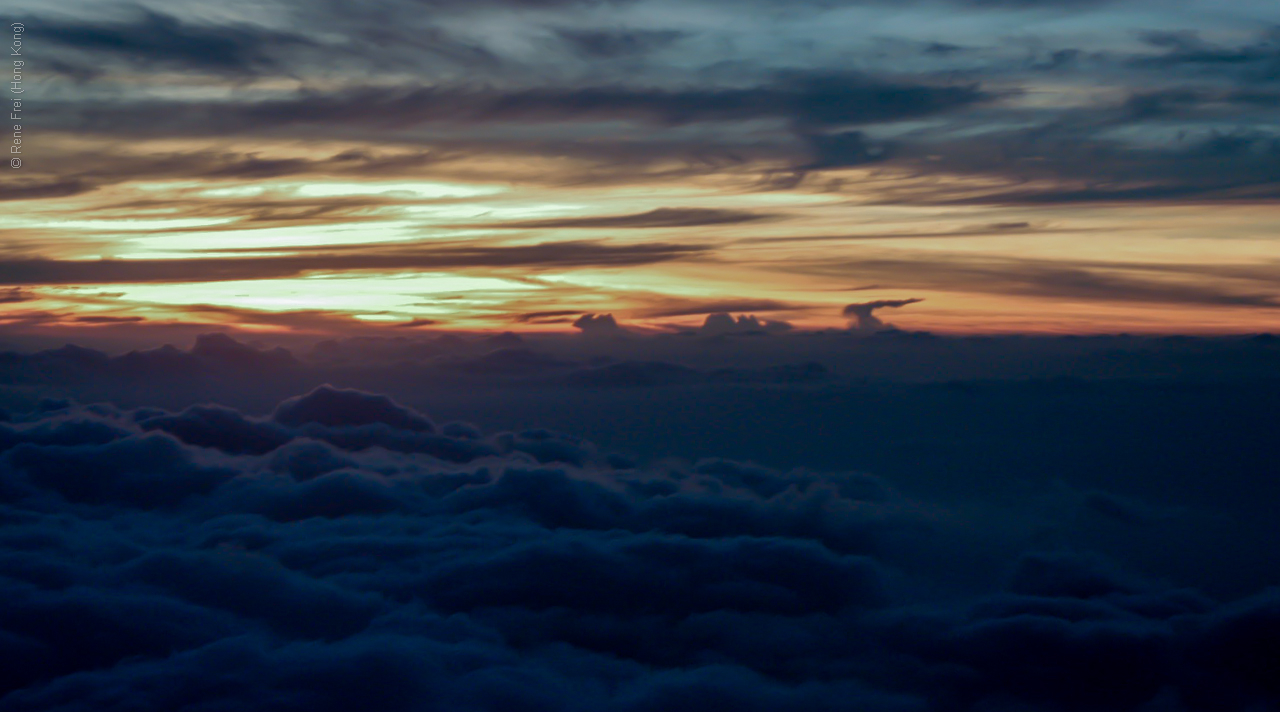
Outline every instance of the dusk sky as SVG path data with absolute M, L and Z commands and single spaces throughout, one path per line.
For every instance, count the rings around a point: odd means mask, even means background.
M 924 299 L 893 314 L 901 327 L 948 333 L 1247 333 L 1280 328 L 1280 253 L 1273 238 L 1280 223 L 1280 32 L 1271 0 L 974 0 L 903 2 L 384 0 L 354 5 L 318 0 L 133 3 L 58 1 L 7 5 L 8 22 L 22 24 L 22 165 L 0 178 L 3 318 L 18 331 L 90 337 L 117 324 L 192 325 L 294 333 L 366 333 L 373 327 L 414 324 L 454 330 L 560 329 L 590 311 L 645 330 L 697 324 L 710 312 L 752 314 L 804 328 L 843 327 L 842 307 L 853 301 Z
M 237 0 L 0 0 L 8 47 L 9 162 L 0 175 L 0 712 L 1280 712 L 1280 4 L 1272 0 Z

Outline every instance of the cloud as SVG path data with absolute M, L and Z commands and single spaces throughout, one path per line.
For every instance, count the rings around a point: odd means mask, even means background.
M 560 39 L 576 53 L 592 60 L 605 60 L 630 57 L 662 50 L 689 37 L 690 33 L 674 30 L 599 30 L 595 29 L 583 30 L 565 28 L 556 32 Z
M 995 130 L 960 143 L 942 142 L 914 147 L 912 160 L 903 162 L 921 175 L 953 174 L 989 176 L 999 181 L 990 187 L 976 189 L 961 184 L 927 187 L 905 193 L 911 200 L 947 204 L 1043 205 L 1131 203 L 1135 204 L 1268 202 L 1275 199 L 1280 174 L 1274 157 L 1280 149 L 1270 123 L 1252 127 L 1226 123 L 1219 125 L 1211 114 L 1235 117 L 1244 105 L 1240 94 L 1168 91 L 1154 94 L 1134 93 L 1118 107 L 1099 107 L 1035 130 Z M 1191 124 L 1174 139 L 1137 144 L 1116 139 L 1117 128 L 1156 125 L 1180 117 Z
M 40 298 L 33 293 L 18 287 L 14 287 L 6 290 L 0 290 L 0 303 L 10 304 L 26 302 L 35 300 Z
M 1074 232 L 1079 230 L 1060 228 L 1051 228 L 1034 225 L 1029 222 L 1019 221 L 1014 222 L 977 225 L 948 231 L 926 232 L 876 232 L 830 235 L 791 235 L 775 237 L 763 237 L 743 238 L 738 241 L 745 244 L 871 240 L 893 240 L 927 238 L 963 238 L 967 237 L 1027 233 L 1036 234 Z M 879 288 L 873 285 L 857 289 L 868 289 Z
M 7 455 L 10 466 L 19 469 L 33 486 L 55 492 L 69 502 L 106 504 L 123 504 L 144 507 L 172 505 L 192 496 L 213 491 L 218 485 L 234 476 L 234 471 L 202 462 L 204 458 L 183 448 L 177 439 L 159 434 L 117 440 L 103 444 L 42 446 L 25 443 L 17 445 Z
M 567 317 L 576 316 L 583 313 L 579 310 L 549 310 L 547 311 L 529 312 L 516 315 L 514 321 L 521 323 L 557 323 L 564 320 Z
M 282 402 L 274 412 L 272 419 L 282 424 L 296 427 L 309 423 L 331 426 L 355 426 L 381 423 L 393 428 L 418 432 L 434 432 L 434 426 L 423 416 L 395 403 L 385 396 L 372 395 L 349 389 L 337 389 L 325 384 L 304 396 Z
M 852 329 L 861 332 L 874 332 L 886 328 L 885 323 L 874 315 L 875 310 L 887 308 L 898 308 L 923 301 L 920 297 L 900 300 L 879 300 L 850 304 L 842 309 L 842 315 L 852 320 Z
M 868 140 L 865 133 L 860 131 L 849 131 L 826 134 L 814 133 L 806 133 L 801 136 L 812 154 L 812 160 L 797 169 L 802 171 L 848 167 L 874 163 L 886 160 L 891 157 L 891 148 Z
M 85 193 L 92 191 L 95 187 L 92 183 L 76 178 L 56 178 L 47 180 L 6 181 L 0 184 L 0 200 L 13 200 L 18 201 L 25 200 L 68 197 Z
M 1274 309 L 1278 301 L 1271 291 L 1272 266 L 1225 266 L 1151 262 L 1081 261 L 999 257 L 977 257 L 957 253 L 931 259 L 884 254 L 863 259 L 809 265 L 803 268 L 805 272 L 873 281 L 911 289 L 931 289 L 1131 303 L 1211 305 Z
M 75 323 L 94 324 L 116 324 L 139 323 L 146 319 L 140 316 L 121 316 L 99 315 L 83 315 L 70 317 L 70 321 Z
M 653 243 L 614 245 L 590 241 L 575 241 L 506 247 L 473 247 L 461 245 L 420 249 L 365 250 L 360 254 L 327 254 L 223 258 L 98 260 L 89 261 L 32 259 L 0 260 L 0 284 L 16 285 L 37 284 L 92 284 L 152 282 L 201 282 L 289 277 L 315 271 L 356 270 L 396 271 L 415 269 L 426 270 L 445 270 L 462 267 L 523 268 L 639 265 L 672 260 L 701 254 L 707 249 L 700 245 Z
M 762 320 L 754 315 L 740 315 L 735 318 L 727 312 L 718 312 L 709 314 L 697 331 L 699 335 L 711 337 L 733 335 L 761 335 L 786 331 L 792 328 L 790 324 L 786 322 L 773 320 Z
M 573 322 L 573 327 L 578 330 L 585 336 L 614 336 L 628 333 L 617 322 L 612 314 L 584 314 Z
M 401 328 L 412 329 L 437 325 L 440 323 L 435 320 L 423 318 L 416 318 L 407 322 L 396 324 L 397 328 Z
M 775 218 L 777 216 L 734 210 L 697 208 L 658 208 L 643 213 L 615 216 L 547 219 L 541 220 L 494 223 L 491 227 L 531 229 L 601 228 L 652 228 L 689 227 L 753 222 Z
M 1259 79 L 1273 80 L 1277 78 L 1277 63 L 1280 59 L 1280 50 L 1276 46 L 1276 40 L 1280 35 L 1280 30 L 1272 27 L 1263 31 L 1256 42 L 1235 47 L 1224 47 L 1204 40 L 1196 30 L 1163 31 L 1149 31 L 1142 33 L 1141 39 L 1150 46 L 1165 51 L 1159 55 L 1138 57 L 1133 60 L 1134 65 L 1165 69 L 1182 65 L 1189 65 L 1204 68 L 1228 68 L 1233 71 L 1249 72 Z
M 503 710 L 521 706 L 571 710 L 803 709 L 896 712 L 967 708 L 1150 710 L 1165 707 L 1243 712 L 1274 705 L 1280 693 L 1270 675 L 1279 600 L 1268 591 L 1224 603 L 1141 576 L 1099 555 L 1009 542 L 1008 520 L 913 499 L 865 474 L 788 471 L 720 458 L 639 466 L 578 438 L 542 429 L 484 435 L 466 426 L 428 428 L 429 418 L 374 393 L 325 387 L 282 402 L 268 419 L 209 404 L 176 413 L 99 404 L 20 414 L 0 427 L 0 505 L 8 521 L 0 536 L 0 652 L 6 660 L 0 709 L 109 709 L 122 706 L 336 710 L 371 704 L 380 709 Z M 1003 580 L 973 585 L 955 572 L 999 557 L 1010 562 Z M 261 441 L 262 427 L 281 438 Z
M 746 88 L 698 87 L 683 89 L 608 84 L 595 86 L 497 89 L 441 86 L 365 87 L 320 94 L 306 93 L 287 98 L 226 105 L 140 101 L 123 110 L 115 105 L 97 104 L 74 114 L 63 111 L 58 116 L 58 125 L 69 130 L 88 130 L 132 134 L 145 128 L 137 124 L 137 116 L 147 116 L 147 132 L 172 135 L 257 133 L 296 126 L 317 126 L 327 133 L 356 127 L 397 130 L 430 124 L 456 125 L 570 123 L 606 121 L 625 121 L 669 127 L 775 118 L 806 128 L 882 123 L 941 114 L 985 102 L 993 97 L 976 86 L 900 82 L 846 73 L 816 73 L 792 72 L 768 83 Z
M 335 158 L 216 155 L 213 148 L 151 162 L 114 142 L 85 150 L 47 146 L 42 151 L 88 154 L 42 162 L 49 175 L 0 186 L 0 196 L 18 199 L 74 195 L 120 179 L 126 163 L 153 163 L 152 170 L 244 179 L 323 172 L 376 172 L 381 151 L 417 153 L 418 168 L 450 163 L 453 171 L 500 165 L 491 175 L 507 181 L 511 161 L 468 159 L 509 157 L 569 159 L 554 171 L 532 169 L 526 177 L 560 184 L 581 180 L 641 181 L 696 174 L 766 175 L 760 186 L 791 187 L 817 172 L 878 166 L 927 178 L 910 197 L 924 201 L 944 186 L 977 203 L 1273 200 L 1276 172 L 1263 147 L 1274 138 L 1275 30 L 1268 27 L 1243 35 L 1223 25 L 1207 27 L 1185 7 L 1173 12 L 1158 32 L 1141 26 L 1116 3 L 1086 1 L 962 0 L 939 7 L 941 22 L 966 17 L 964 38 L 903 31 L 873 32 L 874 20 L 836 31 L 854 12 L 881 18 L 891 7 L 828 2 L 807 5 L 814 23 L 770 0 L 758 0 L 744 23 L 725 23 L 734 10 L 720 2 L 699 3 L 702 13 L 678 21 L 639 10 L 646 0 L 580 4 L 573 0 L 467 3 L 437 0 L 425 16 L 411 1 L 381 0 L 359 14 L 307 0 L 212 16 L 185 10 L 120 10 L 95 16 L 41 8 L 27 15 L 31 36 L 60 50 L 58 93 L 41 101 L 42 125 L 84 137 L 260 136 L 263 144 L 300 135 L 351 143 L 348 165 Z M 1103 50 L 1048 26 L 1035 26 L 1024 46 L 1003 39 L 1003 24 L 1044 12 L 1072 12 L 1117 30 Z M 1216 133 L 1258 134 L 1252 155 L 1198 157 L 1187 147 Z M 1086 76 L 1099 91 L 1072 93 L 1069 101 L 1030 104 L 1018 97 L 1040 96 L 1049 73 L 1060 87 Z M 191 90 L 163 95 L 131 80 L 140 72 L 178 74 L 172 81 Z M 1004 188 L 981 190 L 964 176 L 1006 178 Z M 385 165 L 397 174 L 413 171 L 412 158 Z M 200 90 L 203 82 L 220 87 L 216 100 Z M 116 88 L 108 97 L 92 86 L 101 80 Z M 531 11 L 537 21 L 504 23 Z M 925 12 L 914 2 L 901 11 Z
M 202 447 L 217 449 L 234 454 L 261 454 L 275 450 L 291 440 L 293 436 L 286 430 L 268 423 L 261 423 L 244 418 L 238 411 L 214 405 L 192 406 L 177 414 L 157 415 L 139 420 L 139 426 L 146 430 L 159 430 L 170 433 L 184 442 Z
M 168 66 L 212 72 L 240 74 L 256 73 L 283 67 L 273 57 L 278 51 L 292 47 L 315 47 L 315 43 L 298 34 L 272 31 L 263 27 L 240 23 L 218 25 L 189 23 L 171 15 L 142 8 L 140 17 L 126 21 L 75 21 L 45 17 L 25 19 L 29 34 L 40 41 L 87 53 L 105 54 L 120 60 L 156 69 Z

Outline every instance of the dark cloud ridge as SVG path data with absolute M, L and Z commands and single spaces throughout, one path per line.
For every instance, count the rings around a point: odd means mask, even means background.
M 270 69 L 284 70 L 283 63 L 273 58 L 280 50 L 292 47 L 315 47 L 316 43 L 299 34 L 273 31 L 266 28 L 242 23 L 219 25 L 193 24 L 167 14 L 142 7 L 139 18 L 123 21 L 87 21 L 48 17 L 24 18 L 33 39 L 85 52 L 105 54 L 153 68 L 171 66 L 223 73 L 244 74 L 261 72 Z
M 587 266 L 616 266 L 648 264 L 698 255 L 707 250 L 701 245 L 653 243 L 612 245 L 596 241 L 568 241 L 511 247 L 479 247 L 456 245 L 411 249 L 398 246 L 382 251 L 372 249 L 360 254 L 321 254 L 266 257 L 101 260 L 91 261 L 30 259 L 0 260 L 0 285 L 55 284 L 95 284 L 119 282 L 197 282 L 277 278 L 327 270 L 348 272 L 358 270 L 398 271 L 407 269 L 442 270 L 461 267 L 538 269 L 544 267 Z
M 533 229 L 594 228 L 659 228 L 738 224 L 773 219 L 774 215 L 727 209 L 689 208 L 657 208 L 646 212 L 626 215 L 590 217 L 576 217 L 494 223 L 486 227 Z
M 304 92 L 288 99 L 213 104 L 187 103 L 82 106 L 62 118 L 83 130 L 134 131 L 138 114 L 150 117 L 146 131 L 164 131 L 169 124 L 181 132 L 256 132 L 301 125 L 317 125 L 340 129 L 355 126 L 400 129 L 431 123 L 526 123 L 628 120 L 668 126 L 778 118 L 808 129 L 887 122 L 933 115 L 967 107 L 994 98 L 976 85 L 953 85 L 891 80 L 846 73 L 788 73 L 772 81 L 748 87 L 697 86 L 677 88 L 617 85 L 501 89 L 451 86 L 365 87 L 326 93 Z

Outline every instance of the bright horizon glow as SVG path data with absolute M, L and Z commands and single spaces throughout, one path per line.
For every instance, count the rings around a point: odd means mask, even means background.
M 840 328 L 846 323 L 838 311 L 848 301 L 916 297 L 926 301 L 888 315 L 898 326 L 955 333 L 1168 331 L 1243 332 L 1280 328 L 1277 311 L 1224 303 L 1170 307 L 1141 298 L 1118 303 L 989 292 L 980 274 L 1020 260 L 1038 270 L 1071 263 L 1098 264 L 1111 280 L 1142 280 L 1154 289 L 1211 288 L 1246 296 L 1260 287 L 1247 266 L 1280 259 L 1271 243 L 1258 234 L 1280 224 L 1280 210 L 1269 206 L 1244 207 L 1225 217 L 1210 208 L 1117 206 L 1052 209 L 865 204 L 876 182 L 838 193 L 801 190 L 756 194 L 665 186 L 656 199 L 632 188 L 594 188 L 588 201 L 580 189 L 478 187 L 437 182 L 315 183 L 267 181 L 199 190 L 178 183 L 174 212 L 233 213 L 248 198 L 267 221 L 260 228 L 240 217 L 143 219 L 110 216 L 119 203 L 80 210 L 85 217 L 44 226 L 109 245 L 116 260 L 303 259 L 310 254 L 392 250 L 541 248 L 585 243 L 697 245 L 714 249 L 715 257 L 666 260 L 628 266 L 516 269 L 497 263 L 444 269 L 390 267 L 249 280 L 113 284 L 102 288 L 119 296 L 94 303 L 95 314 L 198 319 L 208 306 L 240 310 L 249 323 L 253 313 L 324 312 L 332 317 L 325 328 L 428 318 L 452 329 L 568 328 L 519 324 L 517 314 L 580 308 L 583 313 L 614 313 L 625 322 L 646 328 L 695 324 L 701 315 L 656 316 L 690 303 L 742 303 L 745 313 L 792 322 L 801 328 Z M 314 218 L 296 226 L 295 197 L 391 196 L 410 202 L 362 207 L 355 214 L 318 205 Z M 29 286 L 41 298 L 15 307 L 25 309 L 53 307 L 75 291 Z M 62 258 L 95 262 L 102 249 Z M 890 276 L 858 278 L 859 264 Z M 950 265 L 958 277 L 929 276 Z M 779 303 L 777 308 L 751 310 L 761 300 Z M 154 182 L 145 189 L 153 197 L 167 192 Z M 449 204 L 418 203 L 448 196 Z M 1216 263 L 1222 274 L 1204 275 Z M 449 296 L 432 304 L 430 295 Z

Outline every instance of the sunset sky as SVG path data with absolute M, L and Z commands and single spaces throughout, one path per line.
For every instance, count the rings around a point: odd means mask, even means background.
M 751 314 L 803 328 L 843 327 L 849 302 L 922 299 L 885 317 L 901 328 L 953 333 L 1245 333 L 1280 329 L 1280 16 L 1272 0 L 961 0 L 926 2 L 663 0 L 385 0 L 356 4 L 320 0 L 132 3 L 56 0 L 10 7 L 7 23 L 21 23 L 23 69 L 22 164 L 0 176 L 0 317 L 13 333 L 85 336 L 118 327 L 354 334 L 386 329 L 565 330 L 583 313 L 610 313 L 631 328 L 657 330 L 699 324 L 709 313 Z
M 3 0 L 8 163 L 0 162 L 0 712 L 1260 712 L 1280 710 L 1280 437 L 1280 0 Z

